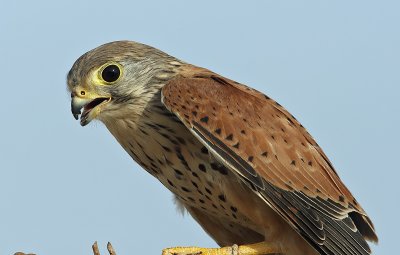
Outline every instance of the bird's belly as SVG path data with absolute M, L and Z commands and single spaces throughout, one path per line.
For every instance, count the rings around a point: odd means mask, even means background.
M 208 154 L 208 150 L 199 142 L 190 137 L 181 144 L 177 145 L 176 143 L 163 144 L 163 146 L 169 146 L 174 149 L 167 153 L 164 153 L 162 158 L 158 158 L 154 164 L 158 165 L 158 173 L 153 175 L 175 195 L 180 204 L 187 208 L 196 208 L 205 212 L 205 213 L 243 225 L 249 226 L 251 225 L 256 228 L 249 218 L 240 211 L 238 205 L 232 197 L 233 193 L 226 189 L 229 187 L 241 185 L 242 186 L 241 182 L 233 172 L 217 162 L 213 157 Z

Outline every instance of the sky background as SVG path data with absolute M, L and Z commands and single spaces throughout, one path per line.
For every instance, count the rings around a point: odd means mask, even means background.
M 162 248 L 180 245 L 217 246 L 189 216 L 181 217 L 172 202 L 172 195 L 130 158 L 99 121 L 82 128 L 70 113 L 69 95 L 66 90 L 66 75 L 75 60 L 83 53 L 106 42 L 123 39 L 134 40 L 157 47 L 180 59 L 209 69 L 262 91 L 278 101 L 300 120 L 322 147 L 347 185 L 374 221 L 381 244 L 372 247 L 376 254 L 394 254 L 398 245 L 400 197 L 398 180 L 400 176 L 399 158 L 400 92 L 400 5 L 398 1 L 177 1 L 1 1 L 0 20 L 0 89 L 0 254 L 12 254 L 17 251 L 32 252 L 42 255 L 92 254 L 91 245 L 97 239 L 103 255 L 107 241 L 111 241 L 118 254 L 161 254 Z

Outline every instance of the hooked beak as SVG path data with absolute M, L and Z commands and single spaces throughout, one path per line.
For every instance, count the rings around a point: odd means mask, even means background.
M 75 119 L 78 120 L 80 114 L 80 122 L 81 126 L 85 126 L 86 125 L 95 118 L 97 117 L 97 116 L 100 112 L 102 107 L 106 104 L 111 101 L 111 97 L 107 97 L 89 98 L 83 98 L 73 95 L 71 95 L 71 111 Z M 84 110 L 81 112 L 82 108 Z

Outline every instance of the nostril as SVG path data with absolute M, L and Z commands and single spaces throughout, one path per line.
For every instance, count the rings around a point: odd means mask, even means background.
M 85 95 L 85 91 L 81 91 L 80 93 L 83 97 Z

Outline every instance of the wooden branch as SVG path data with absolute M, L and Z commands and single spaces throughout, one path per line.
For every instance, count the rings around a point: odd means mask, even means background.
M 95 242 L 92 246 L 93 251 L 94 255 L 100 255 L 99 249 L 98 248 L 97 241 L 95 241 Z
M 109 253 L 109 255 L 116 255 L 116 253 L 111 243 L 109 241 L 107 244 L 107 249 Z M 92 245 L 93 254 L 96 255 L 101 255 L 99 251 L 97 241 Z M 21 252 L 17 252 L 13 254 L 16 255 L 37 255 L 33 253 L 28 253 L 28 254 Z
M 116 255 L 116 253 L 111 243 L 109 241 L 107 244 L 107 249 L 109 253 L 109 255 Z M 92 247 L 94 255 L 101 255 L 98 248 L 97 241 L 92 245 Z
M 107 244 L 107 248 L 109 252 L 110 255 L 116 255 L 116 253 L 113 247 L 112 246 L 112 245 L 109 241 Z

